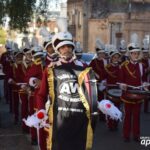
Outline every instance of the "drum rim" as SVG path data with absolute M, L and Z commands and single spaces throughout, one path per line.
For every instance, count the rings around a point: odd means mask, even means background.
M 122 95 L 122 90 L 118 88 L 114 88 L 106 90 L 106 94 L 109 96 L 117 98 L 121 99 L 120 98 Z M 120 96 L 116 96 L 109 93 L 108 91 L 113 90 L 115 90 L 113 89 L 118 90 L 121 92 Z

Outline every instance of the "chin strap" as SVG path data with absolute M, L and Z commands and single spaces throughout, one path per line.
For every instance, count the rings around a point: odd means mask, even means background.
M 60 56 L 60 57 L 59 61 L 63 63 L 69 63 L 73 62 L 76 58 L 76 56 L 74 55 L 70 58 L 68 58 L 64 56 Z

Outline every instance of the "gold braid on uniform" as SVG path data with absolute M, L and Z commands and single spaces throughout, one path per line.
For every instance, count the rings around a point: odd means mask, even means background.
M 83 92 L 82 88 L 82 84 L 84 80 L 85 75 L 91 70 L 91 68 L 87 68 L 79 74 L 78 79 L 79 88 L 78 89 L 79 95 L 83 105 L 85 107 L 86 111 L 86 115 L 88 119 L 87 135 L 86 142 L 86 150 L 91 150 L 93 142 L 93 132 L 91 124 L 91 114 L 90 107 L 86 98 Z
M 42 63 L 42 62 L 41 58 L 38 58 L 34 60 L 34 64 L 38 65 Z
M 113 78 L 117 78 L 118 77 L 113 74 L 114 73 L 115 73 L 115 71 L 113 72 L 109 71 L 107 67 L 109 67 L 108 64 L 105 68 L 106 72 Z
M 136 78 L 135 74 L 134 76 L 135 72 L 136 71 L 133 72 L 132 73 L 128 67 L 129 61 L 126 61 L 122 63 L 121 66 L 125 66 L 126 69 L 130 75 L 134 78 Z
M 53 69 L 52 68 L 48 68 L 48 80 L 49 90 L 49 94 L 51 98 L 51 104 L 48 111 L 49 122 L 50 124 L 49 131 L 49 135 L 47 139 L 47 150 L 51 150 L 52 146 L 52 136 L 53 132 L 52 134 L 53 130 L 53 108 L 55 96 L 54 91 L 54 78 Z

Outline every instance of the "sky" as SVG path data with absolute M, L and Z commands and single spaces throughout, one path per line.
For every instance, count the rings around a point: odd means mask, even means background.
M 49 0 L 49 8 L 52 8 L 49 10 L 53 10 L 51 11 L 56 10 L 54 11 L 58 10 L 59 12 L 60 8 L 60 3 L 66 3 L 68 1 L 66 0 Z M 37 0 L 37 6 L 38 4 L 40 0 Z

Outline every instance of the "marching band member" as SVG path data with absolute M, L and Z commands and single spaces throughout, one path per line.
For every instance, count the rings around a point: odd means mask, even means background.
M 121 54 L 120 55 L 119 51 L 116 50 L 114 46 L 112 50 L 111 49 L 109 55 L 110 59 L 110 63 L 109 64 L 105 66 L 106 76 L 106 82 L 108 86 L 107 87 L 107 92 L 109 89 L 116 88 L 117 86 L 118 79 L 119 69 L 120 71 L 119 66 L 119 62 Z M 118 121 L 114 120 L 113 120 L 108 117 L 107 120 L 107 124 L 108 128 L 112 131 L 116 130 L 118 125 Z M 108 99 L 112 100 L 112 102 L 113 102 L 115 106 L 119 108 L 120 106 L 120 102 L 118 102 L 117 98 L 112 98 L 112 96 L 109 97 L 107 94 Z M 114 87 L 110 86 L 109 88 L 109 85 L 114 85 Z M 116 87 L 115 86 L 116 84 Z
M 145 85 L 146 78 L 145 77 L 144 69 L 142 64 L 138 62 L 140 58 L 140 51 L 141 51 L 136 42 L 132 43 L 130 43 L 127 48 L 128 50 L 129 57 L 129 61 L 125 61 L 121 66 L 120 72 L 119 77 L 120 75 L 120 82 L 122 83 L 120 86 L 120 87 L 123 91 L 121 98 L 124 103 L 124 109 L 125 113 L 123 125 L 123 135 L 124 139 L 126 142 L 130 141 L 131 132 L 132 134 L 133 132 L 133 137 L 135 141 L 139 141 L 140 133 L 140 114 L 142 99 L 143 98 L 138 95 L 137 96 L 128 92 L 129 88 L 128 89 L 128 85 L 133 86 L 138 86 Z M 133 35 L 133 39 L 136 39 L 135 36 Z
M 12 52 L 13 54 L 12 45 L 12 41 L 8 40 L 7 40 L 5 45 L 6 51 L 7 52 L 5 52 L 1 55 L 0 62 L 1 63 L 3 67 L 3 71 L 5 75 L 4 78 L 4 94 L 6 101 L 6 103 L 9 103 L 10 110 L 8 111 L 12 112 L 12 101 L 11 90 L 11 86 L 8 82 L 8 78 L 9 80 L 11 73 L 12 75 L 12 69 L 13 61 Z
M 88 96 L 85 96 L 86 90 L 90 88 L 88 84 L 86 89 L 86 84 L 81 90 L 82 85 L 85 80 L 89 83 L 88 81 L 87 74 L 90 73 L 90 69 L 85 69 L 82 63 L 75 59 L 73 51 L 75 46 L 73 42 L 72 35 L 68 32 L 66 28 L 55 35 L 52 40 L 52 43 L 55 50 L 59 55 L 60 59 L 57 63 L 49 65 L 44 71 L 42 80 L 40 88 L 38 95 L 38 101 L 39 107 L 38 105 L 39 110 L 45 108 L 45 105 L 48 94 L 50 99 L 49 105 L 47 111 L 48 111 L 50 127 L 48 130 L 49 132 L 49 136 L 47 142 L 47 150 L 60 150 L 58 149 L 65 150 L 86 150 L 86 149 L 90 150 L 92 146 L 93 136 L 93 132 L 91 127 L 91 123 L 89 105 L 87 101 Z
M 12 85 L 12 97 L 13 103 L 12 101 L 13 106 L 14 118 L 14 123 L 16 124 L 18 123 L 19 115 L 19 99 L 20 85 L 17 85 L 17 83 L 22 83 L 22 82 L 24 78 L 25 72 L 26 71 L 24 66 L 22 62 L 23 58 L 23 52 L 21 51 L 14 51 L 15 62 L 12 67 L 13 71 L 13 72 L 8 82 Z
M 57 52 L 56 54 L 52 45 L 52 38 L 51 34 L 48 38 L 47 36 L 43 44 L 44 50 L 46 50 L 46 60 L 45 61 L 47 67 L 51 62 L 54 62 L 58 60 L 58 56 Z
M 98 81 L 98 83 L 103 84 L 104 81 L 105 83 L 105 68 L 104 68 L 107 64 L 107 60 L 105 58 L 105 46 L 98 38 L 96 41 L 96 49 L 97 57 L 91 61 L 90 65 L 88 66 L 92 67 L 92 68 L 95 73 L 96 78 Z M 104 93 L 103 93 L 106 87 L 104 86 L 99 86 L 98 91 L 98 99 L 99 101 L 103 99 L 104 97 Z M 105 120 L 105 116 L 101 113 L 99 115 L 99 119 L 103 121 Z
M 28 82 L 28 86 L 30 86 L 30 90 L 29 103 L 29 111 L 30 115 L 34 114 L 37 109 L 36 95 L 37 95 L 40 85 L 41 80 L 42 78 L 43 68 L 42 59 L 41 57 L 43 56 L 43 52 L 41 51 L 41 47 L 36 47 L 38 46 L 31 48 L 31 52 L 30 57 L 32 58 L 32 62 L 31 62 L 29 67 L 26 72 L 25 77 L 24 79 L 27 84 Z M 37 143 L 37 132 L 35 128 L 30 128 L 31 139 L 31 143 L 32 145 L 36 145 Z

